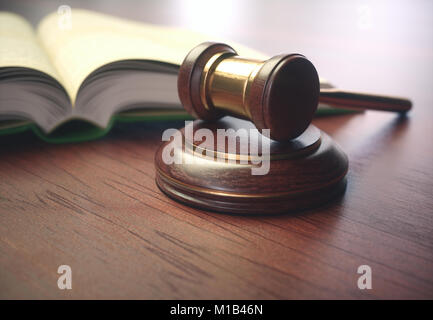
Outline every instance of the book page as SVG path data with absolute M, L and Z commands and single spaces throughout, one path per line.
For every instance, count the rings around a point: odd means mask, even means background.
M 49 59 L 48 56 L 40 44 L 32 27 L 23 17 L 9 12 L 0 12 L 0 68 L 5 67 L 21 67 L 33 69 L 46 73 L 61 83 L 59 76 Z
M 158 26 L 130 21 L 84 10 L 72 10 L 69 28 L 59 28 L 59 16 L 55 13 L 48 16 L 41 22 L 38 28 L 38 35 L 50 57 L 52 62 L 61 75 L 63 84 L 74 103 L 76 99 L 76 95 L 81 84 L 91 72 L 104 65 L 115 61 L 131 59 L 153 60 L 180 65 L 188 52 L 194 47 L 204 41 L 215 41 L 219 39 L 211 39 L 207 36 L 184 29 Z M 247 57 L 266 59 L 267 56 L 242 46 L 229 43 L 241 54 Z

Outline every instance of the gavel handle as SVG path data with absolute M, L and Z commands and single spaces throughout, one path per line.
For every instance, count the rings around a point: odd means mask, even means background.
M 386 96 L 369 94 L 347 91 L 340 90 L 335 88 L 321 89 L 319 101 L 330 105 L 333 107 L 363 109 L 367 109 L 396 112 L 406 112 L 410 110 L 412 106 L 412 104 L 410 100 L 403 98 Z

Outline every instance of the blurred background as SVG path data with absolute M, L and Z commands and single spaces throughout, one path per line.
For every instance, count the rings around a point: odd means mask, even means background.
M 47 14 L 57 10 L 60 5 L 68 5 L 72 8 L 84 8 L 143 22 L 174 26 L 180 26 L 237 41 L 271 55 L 282 53 L 298 52 L 307 56 L 316 66 L 321 76 L 340 88 L 409 97 L 417 104 L 433 103 L 433 1 L 425 0 L 376 1 L 364 0 L 349 1 L 339 0 L 318 1 L 258 0 L 221 0 L 217 1 L 201 0 L 128 0 L 124 1 L 112 0 L 76 0 L 72 1 L 44 0 L 0 0 L 0 9 L 15 12 L 25 17 L 35 26 Z

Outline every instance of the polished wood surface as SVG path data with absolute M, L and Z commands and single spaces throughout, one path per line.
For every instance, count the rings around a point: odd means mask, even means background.
M 433 298 L 433 116 L 432 77 L 433 63 L 431 2 L 394 2 L 391 9 L 381 2 L 365 1 L 372 14 L 370 26 L 363 18 L 357 26 L 359 4 L 335 1 L 323 3 L 274 1 L 248 2 L 248 10 L 232 8 L 235 16 L 227 15 L 226 28 L 217 25 L 216 15 L 192 15 L 207 19 L 193 20 L 186 3 L 184 11 L 166 1 L 140 2 L 139 9 L 119 1 L 90 2 L 78 1 L 76 5 L 145 21 L 192 26 L 203 26 L 204 31 L 220 30 L 223 36 L 231 35 L 237 40 L 268 52 L 301 52 L 311 59 L 321 74 L 342 87 L 359 91 L 406 96 L 414 100 L 413 110 L 405 117 L 373 111 L 359 114 L 317 118 L 312 122 L 337 141 L 349 157 L 348 183 L 346 193 L 340 201 L 316 210 L 270 217 L 245 217 L 206 212 L 183 206 L 165 196 L 156 186 L 153 159 L 164 129 L 184 126 L 181 122 L 118 126 L 105 138 L 92 142 L 64 145 L 49 145 L 28 134 L 0 139 L 0 298 L 362 298 Z M 55 1 L 1 2 L 1 8 L 22 13 L 35 21 L 60 4 Z M 364 263 L 372 267 L 373 290 L 359 290 L 357 268 Z M 62 263 L 72 267 L 72 290 L 59 290 L 57 269 Z

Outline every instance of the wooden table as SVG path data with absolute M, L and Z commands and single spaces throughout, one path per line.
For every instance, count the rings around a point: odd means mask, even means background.
M 330 298 L 433 298 L 433 102 L 431 77 L 433 69 L 433 30 L 432 3 L 399 2 L 392 8 L 368 0 L 363 6 L 335 1 L 320 5 L 316 3 L 287 3 L 283 1 L 238 3 L 226 11 L 224 28 L 213 15 L 206 21 L 200 14 L 201 7 L 192 15 L 190 7 L 164 2 L 148 2 L 139 4 L 109 1 L 89 3 L 78 1 L 76 5 L 145 21 L 196 27 L 201 24 L 205 30 L 232 37 L 271 54 L 286 51 L 302 51 L 315 63 L 320 73 L 344 88 L 409 96 L 414 102 L 414 110 L 405 118 L 378 112 L 315 119 L 313 123 L 332 136 L 348 154 L 350 163 L 347 191 L 342 199 L 319 209 L 299 213 L 268 217 L 244 217 L 205 212 L 184 206 L 167 198 L 155 185 L 153 157 L 165 128 L 182 126 L 180 122 L 116 126 L 106 138 L 86 143 L 61 145 L 47 145 L 28 133 L 0 139 L 0 298 L 134 298 L 145 299 Z M 46 13 L 56 10 L 56 1 L 23 2 L 1 3 L 1 8 L 19 12 L 34 22 Z M 72 268 L 72 290 L 59 290 L 57 268 L 64 263 Z M 359 290 L 357 269 L 361 264 L 372 267 L 372 290 Z

